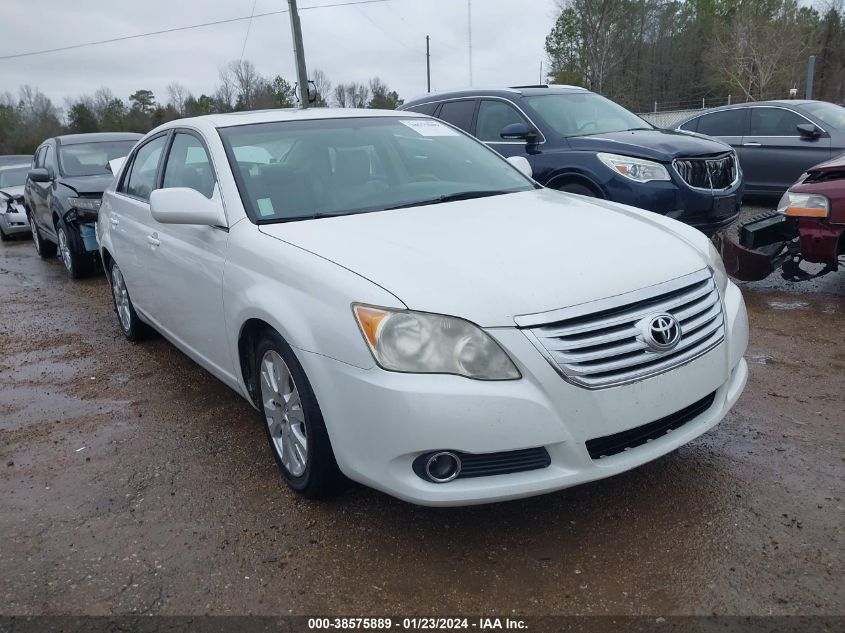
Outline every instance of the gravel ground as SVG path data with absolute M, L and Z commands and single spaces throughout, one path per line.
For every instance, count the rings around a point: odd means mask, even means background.
M 67 280 L 59 262 L 38 260 L 29 240 L 0 245 L 0 612 L 7 614 L 457 614 L 845 614 L 843 527 L 845 523 L 845 383 L 845 273 L 798 285 L 772 279 L 743 286 L 751 320 L 750 383 L 733 412 L 715 429 L 670 455 L 621 476 L 538 498 L 466 509 L 429 509 L 412 506 L 357 485 L 327 503 L 308 502 L 295 496 L 279 481 L 256 411 L 160 337 L 134 346 L 120 335 L 103 277 L 77 282 Z

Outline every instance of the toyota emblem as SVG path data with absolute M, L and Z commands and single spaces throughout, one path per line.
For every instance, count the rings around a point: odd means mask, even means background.
M 668 313 L 664 313 L 649 317 L 643 321 L 643 338 L 645 343 L 651 350 L 662 352 L 670 350 L 677 346 L 681 338 L 681 330 L 680 325 L 675 317 Z

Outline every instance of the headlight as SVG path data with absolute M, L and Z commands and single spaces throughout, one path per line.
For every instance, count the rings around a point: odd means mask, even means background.
M 604 164 L 615 172 L 629 179 L 643 183 L 651 181 L 669 181 L 670 177 L 666 168 L 661 164 L 651 161 L 619 155 L 604 153 L 597 153 L 597 158 Z
M 69 206 L 80 211 L 95 213 L 97 213 L 101 205 L 101 199 L 97 198 L 87 198 L 71 197 L 67 199 Z
M 778 213 L 791 217 L 827 218 L 829 214 L 829 201 L 827 197 L 818 194 L 796 193 L 788 191 L 782 196 L 777 208 Z
M 724 263 L 719 252 L 716 248 L 713 243 L 708 240 L 708 262 L 714 274 L 714 278 L 720 293 L 723 297 L 727 288 L 728 277 Z
M 353 310 L 363 335 L 377 363 L 384 369 L 396 372 L 454 374 L 481 380 L 516 380 L 522 376 L 509 357 L 491 337 L 478 327 L 464 320 L 448 316 L 359 305 L 353 305 Z

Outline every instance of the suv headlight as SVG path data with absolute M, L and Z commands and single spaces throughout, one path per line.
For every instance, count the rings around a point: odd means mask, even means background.
M 78 215 L 85 216 L 96 216 L 101 205 L 101 198 L 92 198 L 70 197 L 67 200 L 69 206 L 76 211 Z
M 791 217 L 828 218 L 830 205 L 827 197 L 819 194 L 797 193 L 787 191 L 782 197 L 777 208 L 778 213 Z
M 355 304 L 353 310 L 362 333 L 378 365 L 386 370 L 410 373 L 454 374 L 481 380 L 514 380 L 522 376 L 512 361 L 496 341 L 476 325 L 462 319 L 443 315 L 374 307 Z
M 607 153 L 596 153 L 597 158 L 605 165 L 615 172 L 631 180 L 643 183 L 651 181 L 669 181 L 670 177 L 666 168 L 659 163 L 647 160 Z

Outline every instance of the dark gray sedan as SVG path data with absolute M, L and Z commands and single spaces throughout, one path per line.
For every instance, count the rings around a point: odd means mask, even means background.
M 746 103 L 706 110 L 680 123 L 676 128 L 718 138 L 736 149 L 745 178 L 745 194 L 780 196 L 807 168 L 845 153 L 845 108 L 828 102 L 807 100 L 778 100 Z

